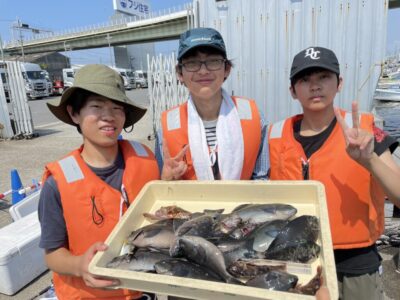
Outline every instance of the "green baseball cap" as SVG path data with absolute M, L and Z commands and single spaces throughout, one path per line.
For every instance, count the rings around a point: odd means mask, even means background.
M 196 28 L 185 31 L 180 37 L 178 53 L 177 59 L 180 60 L 188 51 L 198 47 L 210 47 L 214 48 L 218 50 L 223 54 L 224 58 L 226 58 L 226 49 L 224 41 L 220 33 L 216 30 L 212 28 Z
M 130 99 L 126 95 L 124 87 L 123 79 L 120 74 L 105 65 L 97 64 L 90 64 L 79 69 L 75 75 L 73 86 L 64 91 L 61 98 L 55 101 L 50 101 L 46 103 L 50 111 L 60 120 L 71 125 L 76 125 L 69 116 L 66 106 L 73 101 L 73 93 L 78 89 L 82 89 L 118 102 L 124 104 L 126 116 L 126 120 L 124 126 L 126 128 L 132 125 L 141 119 L 145 114 L 147 109 L 136 104 Z

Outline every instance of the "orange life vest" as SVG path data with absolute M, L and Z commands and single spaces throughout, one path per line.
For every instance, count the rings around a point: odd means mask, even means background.
M 104 242 L 119 220 L 122 213 L 126 211 L 127 206 L 125 200 L 131 203 L 144 185 L 148 182 L 159 178 L 159 170 L 153 154 L 146 146 L 136 142 L 123 141 L 118 142 L 125 162 L 125 167 L 122 180 L 127 196 L 123 198 L 121 191 L 116 190 L 107 184 L 93 173 L 83 160 L 80 154 L 83 148 L 74 151 L 61 160 L 47 164 L 43 180 L 52 175 L 56 182 L 61 196 L 61 200 L 68 236 L 68 249 L 74 255 L 80 256 L 94 243 L 100 241 Z M 141 292 L 126 290 L 108 290 L 89 288 L 80 277 L 57 274 L 53 272 L 53 280 L 55 289 L 58 299 L 62 300 L 81 299 L 135 299 L 141 297 Z
M 251 178 L 255 165 L 261 142 L 261 122 L 260 115 L 254 100 L 232 96 L 234 102 L 239 114 L 244 142 L 244 160 L 241 175 L 241 179 L 247 180 Z M 167 146 L 171 157 L 176 156 L 183 147 L 188 144 L 188 106 L 186 102 L 179 106 L 163 112 L 161 118 L 161 122 L 163 134 L 163 138 L 167 141 Z M 187 164 L 187 170 L 181 179 L 189 180 L 193 180 L 197 179 L 193 165 L 190 149 L 188 149 L 185 156 L 185 160 Z
M 384 193 L 380 187 L 367 170 L 356 162 L 347 154 L 345 141 L 341 127 L 338 122 L 329 137 L 318 151 L 312 154 L 308 161 L 309 173 L 309 180 L 318 180 L 324 184 L 326 192 L 327 202 L 333 245 L 335 249 L 345 249 L 366 247 L 374 243 L 384 230 Z M 295 121 L 301 119 L 303 115 L 299 115 L 271 125 L 269 129 L 270 162 L 271 166 L 270 180 L 303 180 L 303 164 L 307 159 L 301 144 L 296 141 L 293 131 L 293 125 Z M 362 114 L 360 120 L 360 127 L 372 133 L 373 127 L 373 116 L 369 114 Z M 351 113 L 341 112 L 347 124 L 352 127 Z

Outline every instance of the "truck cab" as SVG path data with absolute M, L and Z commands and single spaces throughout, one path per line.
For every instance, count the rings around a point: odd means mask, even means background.
M 128 69 L 112 67 L 110 67 L 119 73 L 122 77 L 124 82 L 124 87 L 126 90 L 130 90 L 134 88 L 135 86 L 135 79 L 134 79 L 132 71 Z
M 38 64 L 30 63 L 22 63 L 21 66 L 22 71 L 22 75 L 25 81 L 25 88 L 28 99 L 32 99 L 45 97 L 49 96 L 49 85 L 44 73 L 40 66 Z
M 135 81 L 135 87 L 138 88 L 147 88 L 148 86 L 147 76 L 147 72 L 146 72 L 142 70 L 137 70 L 133 72 Z
M 73 66 L 70 68 L 66 68 L 62 69 L 63 79 L 63 91 L 64 91 L 73 85 L 74 81 L 74 77 L 77 70 L 78 70 L 83 66 Z

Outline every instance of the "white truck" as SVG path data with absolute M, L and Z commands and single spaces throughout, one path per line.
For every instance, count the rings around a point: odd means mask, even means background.
M 126 90 L 130 90 L 134 88 L 135 86 L 135 82 L 134 75 L 131 70 L 122 68 L 110 67 L 119 73 L 122 77 L 124 81 L 124 87 Z
M 146 88 L 148 87 L 147 72 L 146 72 L 142 70 L 137 70 L 133 71 L 135 82 L 135 87 L 138 88 Z
M 48 82 L 46 79 L 44 72 L 38 64 L 30 63 L 21 63 L 21 68 L 22 74 L 25 84 L 25 89 L 28 99 L 32 99 L 45 97 L 49 96 Z M 0 68 L 1 77 L 3 84 L 6 96 L 8 98 L 10 92 L 6 70 L 4 64 Z
M 63 78 L 64 90 L 64 91 L 73 85 L 74 81 L 74 78 L 76 71 L 80 69 L 83 65 L 75 65 L 70 68 L 66 68 L 62 69 Z

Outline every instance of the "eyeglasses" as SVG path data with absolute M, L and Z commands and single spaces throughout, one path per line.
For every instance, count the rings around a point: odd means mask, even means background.
M 188 72 L 196 72 L 200 70 L 202 65 L 204 64 L 207 70 L 210 71 L 215 71 L 220 70 L 225 63 L 227 59 L 210 59 L 212 60 L 200 61 L 190 61 L 185 63 L 181 63 L 180 66 L 181 66 Z

